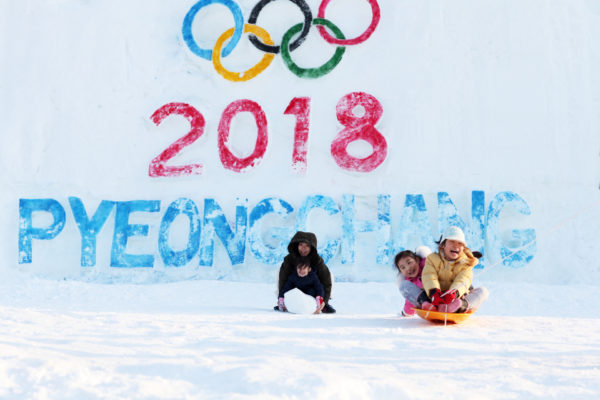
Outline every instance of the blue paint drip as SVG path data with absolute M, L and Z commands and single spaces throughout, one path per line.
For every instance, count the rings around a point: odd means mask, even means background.
M 201 238 L 200 266 L 212 266 L 214 254 L 214 237 L 216 233 L 224 246 L 232 265 L 242 264 L 245 258 L 247 221 L 248 217 L 247 204 L 247 200 L 241 201 L 237 198 L 235 225 L 235 232 L 229 225 L 222 209 L 214 199 L 205 199 L 204 206 L 204 227 Z
M 526 202 L 517 194 L 513 192 L 501 192 L 495 196 L 488 208 L 486 234 L 487 247 L 490 254 L 500 258 L 505 266 L 516 268 L 521 268 L 528 264 L 533 258 L 537 251 L 536 238 L 535 229 L 511 230 L 511 243 L 514 244 L 511 249 L 505 245 L 499 235 L 499 223 L 501 211 L 507 207 L 512 207 L 522 215 L 530 215 L 530 209 Z M 531 244 L 519 251 L 512 250 L 528 244 Z
M 329 216 L 334 215 L 340 212 L 339 208 L 335 202 L 331 197 L 320 195 L 311 195 L 306 198 L 299 208 L 296 219 L 296 231 L 307 231 L 307 221 L 310 211 L 315 208 L 320 208 L 326 211 Z M 326 263 L 330 261 L 338 252 L 340 245 L 340 238 L 335 238 L 328 241 L 323 245 L 322 241 L 318 241 L 318 252 Z
M 356 220 L 355 199 L 354 195 L 348 194 L 344 194 L 342 198 L 342 226 L 343 230 L 342 241 L 342 264 L 353 264 L 355 259 L 355 252 L 356 234 L 361 233 L 376 232 L 376 257 L 377 263 L 382 264 L 389 262 L 390 248 L 391 225 L 390 208 L 390 195 L 380 195 L 377 197 L 378 201 L 377 216 L 377 220 Z
M 457 209 L 447 193 L 445 192 L 438 192 L 438 220 L 439 232 L 442 233 L 449 226 L 457 226 L 464 231 L 466 225 L 464 221 L 458 214 Z
M 471 220 L 470 228 L 467 233 L 467 240 L 471 250 L 481 252 L 483 256 L 479 260 L 479 264 L 474 268 L 479 269 L 483 269 L 486 263 L 485 250 L 485 193 L 482 191 L 472 191 Z
M 355 215 L 355 196 L 348 194 L 344 194 L 342 197 L 342 228 L 343 236 L 342 234 L 341 263 L 344 264 L 353 264 L 355 256 L 354 249 L 356 239 L 356 230 L 354 225 Z
M 249 228 L 248 241 L 252 252 L 255 258 L 260 262 L 267 264 L 275 264 L 282 261 L 287 252 L 287 246 L 291 238 L 295 232 L 293 227 L 274 227 L 264 234 L 262 231 L 262 219 L 267 215 L 273 213 L 282 217 L 285 221 L 290 214 L 295 210 L 288 202 L 277 198 L 267 198 L 258 203 L 251 211 L 249 217 Z M 264 242 L 266 238 L 268 242 Z
M 199 213 L 197 206 L 191 199 L 184 198 L 180 198 L 170 204 L 165 213 L 162 219 L 159 231 L 158 242 L 159 252 L 165 266 L 170 267 L 178 267 L 186 265 L 197 253 L 199 249 L 201 228 Z M 189 228 L 188 241 L 185 249 L 178 251 L 173 250 L 168 243 L 170 228 L 175 219 L 183 213 L 189 219 Z
M 115 205 L 115 201 L 102 200 L 93 216 L 89 219 L 81 198 L 75 197 L 69 197 L 68 200 L 70 204 L 73 215 L 81 235 L 81 267 L 95 266 L 96 262 L 96 241 L 98 233 L 100 232 Z
M 115 226 L 111 254 L 111 267 L 128 268 L 143 267 L 152 268 L 154 263 L 154 255 L 134 255 L 125 253 L 129 237 L 136 236 L 147 236 L 149 229 L 148 225 L 134 224 L 129 224 L 129 217 L 132 212 L 158 212 L 160 209 L 160 200 L 136 200 L 134 201 L 117 202 L 116 207 Z
M 417 246 L 424 245 L 429 247 L 435 252 L 436 246 L 432 236 L 432 231 L 423 195 L 419 194 L 418 195 L 406 194 L 405 201 L 399 226 L 395 238 L 395 253 L 406 249 L 415 250 Z
M 376 238 L 377 237 L 376 257 L 377 263 L 382 265 L 390 263 L 391 249 L 391 195 L 378 195 L 378 213 L 377 220 L 378 222 Z
M 438 192 L 438 220 L 439 232 L 443 232 L 448 226 L 459 226 L 464 232 L 466 237 L 467 245 L 472 251 L 478 251 L 484 254 L 484 217 L 485 203 L 484 192 L 480 191 L 472 191 L 471 222 L 470 226 L 467 226 L 463 219 L 459 215 L 457 209 L 447 192 Z M 483 269 L 483 257 L 475 268 Z
M 64 227 L 66 219 L 65 211 L 58 201 L 53 199 L 19 199 L 19 249 L 18 260 L 19 264 L 28 263 L 32 263 L 32 239 L 49 240 L 54 238 L 61 232 Z M 33 227 L 33 212 L 47 212 L 51 214 L 53 218 L 53 223 L 46 227 Z

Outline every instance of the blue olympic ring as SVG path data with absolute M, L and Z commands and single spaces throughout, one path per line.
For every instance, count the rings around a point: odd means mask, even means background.
M 204 7 L 211 4 L 219 3 L 229 8 L 232 13 L 234 18 L 235 28 L 233 35 L 227 46 L 224 47 L 221 53 L 222 58 L 228 56 L 238 43 L 242 35 L 244 27 L 244 19 L 240 7 L 232 0 L 200 0 L 193 6 L 185 16 L 182 28 L 182 32 L 183 38 L 189 48 L 192 52 L 200 57 L 210 61 L 212 58 L 212 49 L 204 49 L 198 46 L 193 37 L 192 30 L 192 23 L 197 13 Z

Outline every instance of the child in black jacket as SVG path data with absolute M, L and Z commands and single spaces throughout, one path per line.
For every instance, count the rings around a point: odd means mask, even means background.
M 284 300 L 284 294 L 288 291 L 297 288 L 306 294 L 316 298 L 316 307 L 315 314 L 319 314 L 325 305 L 323 297 L 324 295 L 324 289 L 315 271 L 312 270 L 309 264 L 303 261 L 297 261 L 296 270 L 289 276 L 285 284 L 279 293 L 278 305 L 280 311 L 286 311 Z

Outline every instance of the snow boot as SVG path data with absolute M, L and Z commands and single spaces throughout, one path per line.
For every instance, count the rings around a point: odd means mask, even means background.
M 469 307 L 470 307 L 468 302 L 464 297 L 462 298 L 461 299 L 461 307 L 455 312 L 460 313 L 464 313 L 468 311 L 469 311 Z
M 321 311 L 323 313 L 336 313 L 336 310 L 328 303 L 327 302 Z
M 467 302 L 463 299 L 456 299 L 449 304 L 445 304 L 438 306 L 438 311 L 448 313 L 459 313 L 464 312 L 467 310 L 468 306 Z

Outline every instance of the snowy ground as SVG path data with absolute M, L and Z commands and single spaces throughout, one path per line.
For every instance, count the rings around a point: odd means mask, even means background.
M 210 281 L 191 281 L 143 285 L 109 284 L 43 280 L 14 274 L 6 277 L 0 285 L 0 399 L 274 399 L 366 399 L 407 398 L 424 399 L 597 398 L 600 394 L 600 321 L 586 299 L 597 287 L 486 284 L 492 295 L 480 310 L 464 324 L 452 326 L 433 325 L 417 318 L 398 317 L 402 301 L 393 283 L 336 283 L 333 304 L 339 311 L 334 315 L 303 316 L 273 312 L 275 298 L 272 285 Z

